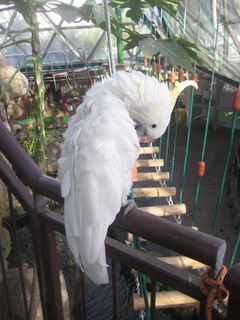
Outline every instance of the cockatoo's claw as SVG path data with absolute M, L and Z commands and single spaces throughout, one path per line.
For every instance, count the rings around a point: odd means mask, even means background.
M 132 210 L 135 206 L 136 208 L 136 202 L 135 204 L 134 200 L 129 199 L 128 201 L 127 199 L 123 206 L 124 208 L 125 206 L 124 213 L 124 217 L 128 214 L 130 210 Z

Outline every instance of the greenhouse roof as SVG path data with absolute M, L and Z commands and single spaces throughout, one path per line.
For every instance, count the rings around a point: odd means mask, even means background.
M 201 50 L 198 54 L 202 61 L 204 67 L 232 80 L 239 84 L 240 57 L 239 53 L 240 49 L 240 17 L 240 0 L 179 0 L 177 16 L 180 24 L 168 14 L 154 7 L 150 15 L 146 12 L 148 18 L 157 28 L 160 35 L 166 36 L 173 35 L 181 37 L 198 45 Z M 77 50 L 77 56 L 83 63 L 87 61 L 91 62 L 95 60 L 102 61 L 108 59 L 108 50 L 104 32 L 100 29 L 90 22 L 83 21 L 79 21 L 72 23 L 68 23 L 56 14 L 43 12 L 38 12 L 38 18 L 40 25 L 40 37 L 43 55 L 46 61 L 47 53 L 53 51 L 73 51 L 79 48 L 84 48 L 84 53 Z M 30 37 L 30 33 L 22 34 L 16 37 L 17 33 L 27 27 L 26 23 L 19 12 L 15 9 L 13 5 L 7 5 L 8 1 L 0 1 L 0 8 L 1 12 L 0 19 L 0 38 L 2 43 L 7 40 L 13 39 L 14 45 L 2 48 L 1 52 L 7 56 L 17 56 L 21 63 L 25 57 L 31 55 L 31 47 L 29 43 L 22 43 L 17 41 L 27 36 Z M 68 4 L 82 5 L 83 1 L 64 0 Z M 131 20 L 126 18 L 123 22 L 131 24 Z M 146 32 L 142 25 L 138 27 L 140 31 Z M 132 52 L 127 51 L 125 57 L 127 59 Z M 116 53 L 116 43 L 114 42 L 114 52 Z M 140 24 L 143 24 L 143 18 Z
M 181 0 L 181 4 L 178 8 L 178 17 L 182 25 L 178 25 L 171 17 L 164 15 L 167 27 L 169 33 L 180 36 L 203 47 L 203 51 L 199 55 L 206 67 L 229 78 L 234 80 L 239 83 L 240 78 L 239 74 L 240 66 L 240 0 L 201 0 L 203 1 L 196 0 L 186 1 L 188 0 Z

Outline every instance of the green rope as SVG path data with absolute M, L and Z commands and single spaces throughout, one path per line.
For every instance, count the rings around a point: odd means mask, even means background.
M 148 299 L 148 294 L 146 284 L 146 278 L 144 274 L 138 273 L 139 282 L 140 286 L 140 295 L 143 296 L 145 304 L 146 319 L 149 320 L 150 320 L 150 309 Z M 134 248 L 140 251 L 141 251 L 141 245 L 139 236 L 133 235 L 133 238 Z M 128 197 L 129 199 L 134 200 L 134 197 L 133 188 L 131 188 L 131 191 Z
M 163 137 L 161 136 L 159 139 L 159 157 L 157 158 L 161 159 L 162 149 L 162 141 Z
M 140 295 L 143 296 L 145 304 L 146 319 L 149 320 L 150 320 L 150 309 L 148 300 L 148 296 L 146 284 L 146 278 L 144 274 L 138 273 L 139 282 L 140 286 Z M 140 239 L 138 236 L 134 235 L 133 236 L 134 242 L 134 246 L 137 250 L 141 251 L 141 248 Z
M 175 110 L 176 113 L 175 116 L 176 121 L 175 119 L 176 124 L 175 127 L 174 139 L 173 150 L 172 163 L 170 179 L 170 187 L 172 187 L 173 178 L 175 166 L 175 160 L 176 150 L 177 142 L 178 126 L 178 116 L 180 100 L 178 97 L 177 104 L 177 108 Z
M 239 231 L 237 239 L 233 252 L 231 260 L 229 267 L 230 268 L 231 268 L 233 264 L 236 257 L 237 252 L 239 247 L 240 241 L 240 233 Z
M 224 186 L 227 172 L 228 168 L 228 165 L 231 151 L 234 134 L 237 118 L 238 114 L 238 110 L 234 110 L 233 118 L 232 123 L 230 139 L 228 147 L 228 150 L 226 158 L 224 170 L 220 188 L 219 193 L 219 195 L 215 212 L 215 214 L 212 227 L 211 235 L 213 235 L 215 230 L 216 224 L 216 223 L 218 216 L 220 205 L 221 200 Z
M 188 130 L 187 138 L 186 143 L 186 150 L 184 160 L 183 171 L 182 178 L 182 182 L 180 192 L 179 201 L 180 205 L 182 202 L 183 192 L 185 179 L 187 164 L 188 156 L 189 144 L 191 132 L 192 114 L 193 108 L 194 90 L 194 88 L 191 88 L 191 96 L 189 112 Z
M 168 155 L 169 148 L 170 132 L 170 125 L 169 123 L 167 130 L 166 146 L 165 152 L 165 156 L 164 171 L 168 170 L 167 169 Z
M 212 96 L 213 92 L 211 91 L 210 90 L 209 97 L 208 108 L 207 112 L 205 130 L 203 144 L 201 158 L 201 162 L 205 161 L 204 160 L 206 148 L 206 144 L 207 140 L 209 126 L 210 114 L 211 110 Z M 195 200 L 194 205 L 192 219 L 190 226 L 191 227 L 193 227 L 196 214 L 196 209 L 198 201 L 199 193 L 201 182 L 201 177 L 198 177 L 197 185 L 196 190 Z

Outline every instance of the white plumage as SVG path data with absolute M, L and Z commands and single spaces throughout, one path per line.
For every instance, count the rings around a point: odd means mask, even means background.
M 83 102 L 77 109 L 76 113 L 71 119 L 67 130 L 64 135 L 65 140 L 62 150 L 59 173 L 62 195 L 65 199 L 64 204 L 65 229 L 70 248 L 76 261 L 84 272 L 97 284 L 108 283 L 108 276 L 104 243 L 108 228 L 115 218 L 121 207 L 127 204 L 127 197 L 130 191 L 131 183 L 131 170 L 139 154 L 139 142 L 135 127 L 134 119 L 144 127 L 146 135 L 150 138 L 155 139 L 159 137 L 164 133 L 169 122 L 176 96 L 180 93 L 180 89 L 175 90 L 174 98 L 170 94 L 166 84 L 160 83 L 154 78 L 147 76 L 140 72 L 129 73 L 121 72 L 107 79 L 105 83 L 98 83 L 92 86 L 86 94 Z M 181 88 L 191 85 L 197 86 L 193 81 L 188 81 Z

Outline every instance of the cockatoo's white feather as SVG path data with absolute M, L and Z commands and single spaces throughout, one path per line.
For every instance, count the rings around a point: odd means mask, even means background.
M 125 73 L 121 72 L 107 79 L 105 83 L 97 83 L 87 92 L 83 102 L 77 109 L 76 113 L 71 119 L 67 130 L 64 135 L 64 143 L 60 160 L 59 176 L 61 181 L 61 187 L 62 195 L 65 199 L 64 206 L 65 227 L 68 242 L 75 259 L 83 270 L 96 284 L 108 283 L 108 277 L 104 243 L 108 228 L 115 218 L 121 207 L 125 203 L 131 187 L 131 170 L 139 154 L 139 143 L 133 119 L 142 125 L 150 138 L 157 138 L 164 133 L 169 122 L 173 106 L 170 105 L 170 96 L 167 86 L 158 82 L 155 78 L 148 77 L 140 72 Z

